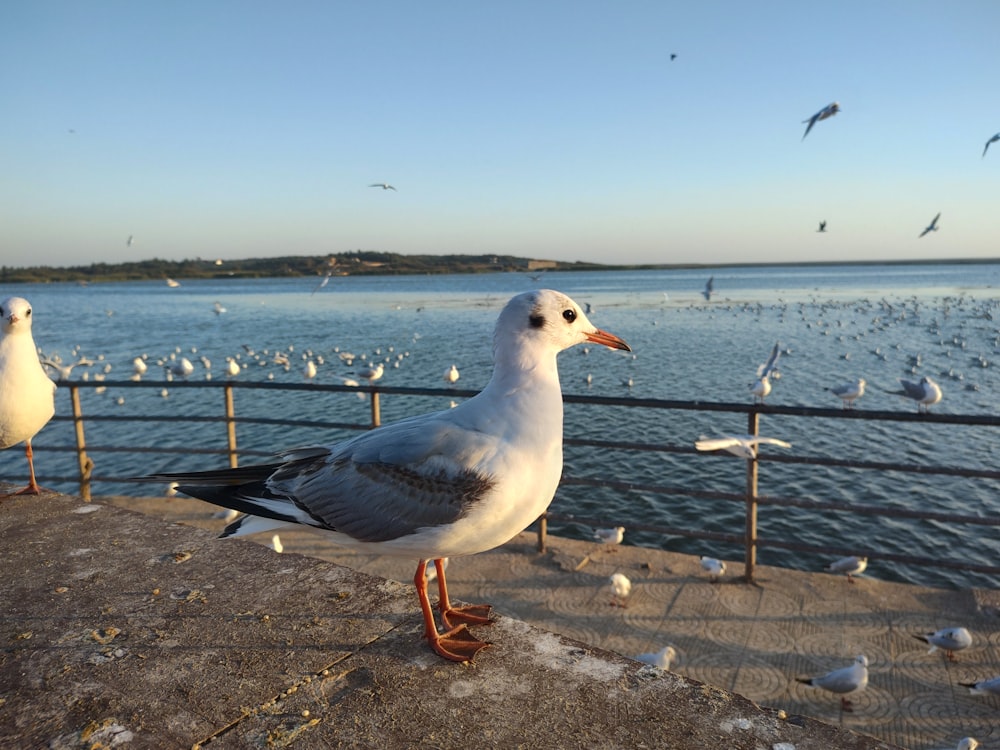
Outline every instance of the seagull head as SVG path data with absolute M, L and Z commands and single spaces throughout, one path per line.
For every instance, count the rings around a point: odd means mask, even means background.
M 0 304 L 0 315 L 3 333 L 7 334 L 22 331 L 30 332 L 32 311 L 30 303 L 25 299 L 17 297 L 9 297 Z
M 547 353 L 552 355 L 578 344 L 591 342 L 619 350 L 631 351 L 629 345 L 619 337 L 599 329 L 591 323 L 577 303 L 562 293 L 551 290 L 536 290 L 516 296 L 509 301 L 499 316 L 494 337 L 494 357 L 499 361 L 501 353 L 519 360 L 529 370 Z

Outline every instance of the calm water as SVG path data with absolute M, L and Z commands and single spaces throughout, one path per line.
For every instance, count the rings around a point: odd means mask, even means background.
M 104 359 L 71 375 L 126 380 L 136 356 L 148 354 L 148 381 L 162 382 L 167 391 L 122 389 L 83 394 L 85 414 L 221 414 L 205 391 L 171 389 L 157 360 L 186 357 L 196 366 L 192 379 L 223 378 L 227 357 L 238 357 L 242 380 L 304 381 L 305 358 L 320 359 L 318 382 L 340 382 L 368 361 L 387 361 L 385 385 L 443 387 L 442 372 L 454 362 L 461 372 L 460 388 L 483 387 L 491 369 L 491 332 L 498 311 L 511 295 L 539 286 L 556 288 L 593 307 L 592 322 L 629 340 L 635 356 L 579 347 L 559 357 L 564 392 L 715 401 L 750 401 L 748 386 L 776 340 L 785 351 L 770 403 L 834 406 L 839 402 L 822 389 L 861 376 L 869 382 L 859 408 L 913 410 L 913 404 L 883 391 L 898 388 L 898 377 L 933 376 L 946 394 L 934 412 L 971 414 L 996 413 L 1000 385 L 1000 265 L 732 268 L 713 271 L 716 293 L 710 303 L 700 295 L 710 271 L 548 273 L 537 283 L 524 274 L 340 278 L 315 293 L 313 279 L 185 282 L 174 290 L 161 283 L 20 286 L 0 289 L 0 296 L 21 295 L 33 302 L 35 341 L 44 353 L 70 363 L 82 355 Z M 760 431 L 793 442 L 792 454 L 995 468 L 1000 451 L 1000 436 L 995 429 L 763 417 Z M 997 482 L 764 464 L 761 471 L 760 493 L 905 508 L 916 507 L 994 517 L 1000 508 Z M 994 565 L 1000 554 L 997 531 L 841 515 L 834 517 L 763 507 L 760 536 L 848 548 L 946 556 Z M 740 533 L 742 508 L 719 502 L 563 486 L 551 509 L 621 523 L 655 523 Z M 745 468 L 739 460 L 709 456 L 621 456 L 567 447 L 566 475 L 740 492 Z M 569 407 L 566 418 L 567 434 L 688 446 L 702 434 L 745 431 L 744 415 L 645 412 Z M 237 391 L 237 413 L 357 422 L 368 421 L 368 405 L 349 393 L 315 398 Z M 220 425 L 177 428 L 126 422 L 89 426 L 89 444 L 221 447 Z M 95 475 L 124 476 L 164 469 L 210 468 L 224 462 L 217 457 L 97 454 Z M 241 448 L 267 450 L 338 439 L 347 434 L 244 426 L 239 435 Z M 998 585 L 985 576 L 872 562 L 868 573 L 874 577 L 949 585 Z M 73 476 L 75 456 L 45 450 L 45 445 L 72 445 L 71 426 L 53 422 L 35 440 L 39 475 Z M 627 532 L 626 542 L 740 559 L 738 548 Z M 383 420 L 443 407 L 438 399 L 383 398 Z M 829 560 L 764 550 L 759 562 L 818 570 Z M 0 453 L 0 477 L 22 482 L 25 466 L 20 448 Z M 150 488 L 97 484 L 97 493 L 148 492 Z M 590 529 L 568 524 L 555 532 L 586 537 Z M 57 396 L 59 414 L 69 413 L 66 389 Z M 279 350 L 290 358 L 288 371 L 272 361 Z M 352 367 L 339 358 L 345 351 L 357 356 Z M 48 482 L 72 493 L 73 483 Z

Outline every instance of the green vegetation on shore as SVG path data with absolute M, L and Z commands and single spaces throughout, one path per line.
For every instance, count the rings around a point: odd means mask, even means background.
M 156 259 L 123 263 L 95 263 L 83 266 L 57 267 L 44 266 L 24 267 L 0 266 L 0 283 L 103 282 L 175 279 L 182 280 L 238 278 L 264 278 L 339 275 L 385 275 L 426 274 L 563 271 L 722 268 L 736 266 L 843 265 L 839 263 L 820 261 L 794 263 L 656 264 L 631 265 L 537 260 L 506 255 L 413 255 L 368 251 L 356 251 L 344 253 L 312 256 L 290 256 L 221 261 L 197 259 L 176 261 Z M 878 264 L 897 265 L 947 263 L 997 263 L 1000 258 L 906 261 L 850 261 L 854 265 Z

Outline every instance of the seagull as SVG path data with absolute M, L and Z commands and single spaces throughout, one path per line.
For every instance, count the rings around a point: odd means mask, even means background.
M 44 357 L 39 360 L 42 366 L 57 371 L 59 380 L 69 380 L 72 371 L 75 367 L 80 366 L 88 367 L 93 365 L 95 361 L 82 357 L 75 362 L 65 365 L 60 361 L 48 357 Z
M 706 301 L 710 301 L 712 295 L 714 290 L 714 276 L 710 276 L 709 280 L 707 281 L 704 289 L 702 293 Z
M 757 370 L 757 380 L 751 385 L 750 390 L 754 397 L 756 402 L 762 403 L 772 390 L 771 379 L 776 373 L 777 363 L 781 355 L 781 351 L 779 347 L 779 343 L 776 343 L 772 349 L 768 359 L 765 363 L 760 365 Z
M 802 122 L 809 123 L 802 138 L 803 141 L 814 125 L 818 122 L 826 119 L 835 115 L 841 110 L 838 102 L 834 102 L 825 107 L 808 119 Z
M 317 373 L 317 366 L 313 360 L 308 360 L 305 366 L 304 373 L 304 377 L 307 379 L 312 379 L 316 377 Z
M 367 380 L 370 384 L 382 377 L 384 373 L 384 365 L 380 363 L 375 366 L 361 370 L 357 374 L 359 378 Z
M 33 464 L 32 438 L 50 421 L 55 412 L 54 397 L 57 385 L 47 376 L 40 362 L 32 333 L 32 308 L 28 301 L 19 297 L 10 297 L 0 303 L 0 449 L 6 449 L 24 441 L 29 470 L 29 482 L 26 487 L 13 493 L 6 493 L 0 497 L 8 497 L 13 494 L 40 494 L 41 490 L 36 480 Z
M 826 231 L 826 224 L 828 223 L 824 220 L 819 223 L 819 229 L 816 231 L 820 233 L 825 233 Z
M 849 583 L 854 583 L 853 576 L 861 574 L 866 569 L 868 562 L 868 557 L 849 556 L 838 559 L 826 566 L 825 570 L 834 573 L 845 573 Z
M 866 381 L 864 378 L 858 378 L 857 380 L 825 389 L 842 400 L 843 404 L 843 408 L 848 409 L 853 408 L 855 400 L 863 396 L 865 391 Z
M 970 688 L 970 694 L 975 695 L 986 695 L 991 694 L 996 695 L 1000 695 L 1000 676 L 999 676 L 971 683 L 967 682 L 958 683 L 962 685 Z
M 235 359 L 231 357 L 227 357 L 227 362 L 226 373 L 228 377 L 235 377 L 240 374 L 241 370 L 239 363 Z
M 609 579 L 613 595 L 612 597 L 611 606 L 617 606 L 623 608 L 627 608 L 627 600 L 631 592 L 631 582 L 623 573 L 613 573 Z
M 311 294 L 315 294 L 320 289 L 326 286 L 329 282 L 332 276 L 332 272 L 327 272 L 323 279 L 319 283 L 312 291 Z
M 486 644 L 473 637 L 466 625 L 489 623 L 489 606 L 452 607 L 440 559 L 487 551 L 506 542 L 544 513 L 552 499 L 562 472 L 563 409 L 556 354 L 574 345 L 590 342 L 627 352 L 632 350 L 621 338 L 596 328 L 572 299 L 553 290 L 536 290 L 513 297 L 499 315 L 493 341 L 494 371 L 483 391 L 453 408 L 409 418 L 368 431 L 342 443 L 286 450 L 274 464 L 187 474 L 168 474 L 142 478 L 151 481 L 178 481 L 183 493 L 250 514 L 229 525 L 221 535 L 228 538 L 299 523 L 327 532 L 335 543 L 377 554 L 418 559 L 414 579 L 429 643 L 438 656 L 455 661 L 470 661 Z M 437 569 L 443 633 L 438 632 L 427 591 L 425 570 L 431 560 Z
M 976 750 L 979 746 L 979 742 L 974 738 L 970 737 L 966 737 L 961 739 L 955 749 L 956 750 Z
M 717 582 L 722 575 L 724 575 L 726 568 L 725 562 L 711 557 L 701 556 L 700 561 L 701 568 L 710 574 L 710 579 L 713 583 Z
M 866 656 L 860 655 L 855 658 L 853 665 L 834 670 L 822 676 L 811 678 L 796 678 L 798 682 L 842 695 L 841 706 L 843 711 L 852 711 L 851 703 L 844 695 L 862 691 L 868 686 L 868 660 Z
M 374 183 L 369 185 L 369 187 L 378 187 L 384 190 L 389 190 L 398 191 L 395 187 L 390 184 L 386 183 Z
M 940 386 L 929 377 L 925 376 L 917 383 L 904 379 L 899 379 L 902 390 L 888 392 L 897 395 L 901 395 L 917 402 L 918 411 L 929 411 L 930 406 L 941 401 L 943 395 Z
M 452 364 L 451 367 L 444 372 L 443 379 L 448 383 L 452 384 L 458 381 L 460 377 L 460 374 L 456 366 L 457 365 Z
M 128 238 L 127 237 L 126 246 L 130 248 L 133 244 L 134 240 L 134 236 L 130 234 Z
M 723 450 L 735 456 L 751 460 L 757 458 L 757 445 L 762 444 L 775 445 L 786 448 L 792 448 L 791 444 L 780 439 L 748 434 L 746 435 L 727 435 L 717 438 L 702 438 L 695 442 L 696 449 L 700 451 L 708 451 Z
M 953 627 L 939 630 L 931 633 L 915 635 L 912 637 L 923 641 L 931 646 L 928 653 L 933 653 L 939 649 L 945 651 L 948 661 L 957 661 L 954 652 L 970 647 L 972 643 L 971 633 L 965 627 Z
M 995 142 L 1000 141 L 1000 132 L 994 135 L 986 142 L 983 153 L 981 158 L 984 158 L 989 147 L 991 143 Z
M 213 305 L 213 312 L 217 315 L 226 314 L 227 310 L 220 302 L 216 301 Z
M 927 234 L 932 231 L 938 231 L 939 227 L 938 228 L 937 223 L 941 215 L 939 211 L 932 221 L 920 234 L 917 238 L 921 238 Z
M 637 661 L 644 663 L 663 670 L 669 670 L 672 662 L 676 658 L 677 654 L 676 649 L 672 646 L 668 645 L 659 651 L 652 653 L 643 653 L 636 656 Z
M 622 525 L 617 527 L 609 528 L 595 529 L 594 538 L 605 544 L 622 544 L 625 529 Z
M 672 61 L 676 59 L 678 55 L 675 53 L 671 53 L 670 56 L 670 60 Z

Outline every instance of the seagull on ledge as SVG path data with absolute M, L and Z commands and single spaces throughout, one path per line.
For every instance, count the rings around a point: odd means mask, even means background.
M 0 449 L 5 449 L 24 441 L 29 470 L 29 482 L 26 487 L 12 494 L 40 494 L 41 489 L 37 483 L 34 470 L 31 440 L 50 420 L 54 414 L 54 396 L 57 386 L 47 375 L 40 362 L 32 333 L 32 307 L 26 299 L 11 296 L 0 303 Z
M 862 691 L 868 686 L 868 660 L 866 656 L 858 655 L 852 665 L 835 670 L 821 676 L 812 678 L 796 678 L 798 682 L 823 689 L 841 695 L 841 705 L 843 711 L 852 711 L 852 704 L 844 695 Z
M 469 661 L 487 645 L 470 634 L 467 624 L 489 624 L 490 606 L 452 606 L 448 598 L 443 558 L 475 554 L 504 544 L 543 514 L 551 502 L 562 473 L 563 409 L 556 354 L 572 346 L 589 342 L 624 351 L 632 350 L 621 338 L 596 328 L 572 299 L 554 290 L 537 290 L 513 297 L 499 315 L 494 336 L 494 371 L 483 391 L 453 408 L 385 425 L 341 443 L 292 449 L 281 453 L 278 463 L 188 474 L 159 474 L 142 480 L 179 482 L 179 492 L 248 514 L 228 526 L 221 536 L 238 536 L 298 524 L 327 532 L 335 543 L 372 553 L 418 559 L 414 580 L 423 615 L 426 637 L 436 654 L 453 661 Z M 427 592 L 426 567 L 432 560 L 437 573 L 440 614 L 446 630 L 439 633 Z

